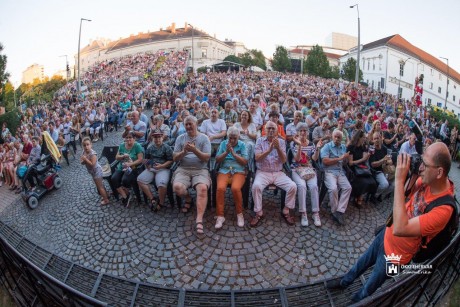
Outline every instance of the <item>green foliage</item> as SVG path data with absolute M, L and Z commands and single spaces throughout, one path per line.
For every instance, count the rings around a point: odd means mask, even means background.
M 353 82 L 351 81 L 355 81 L 356 71 L 356 61 L 354 58 L 350 57 L 344 65 L 343 68 L 344 74 L 343 78 L 348 81 Z M 363 79 L 363 74 L 361 70 L 359 70 L 359 81 L 362 81 Z
M 241 64 L 246 68 L 253 66 L 254 64 L 251 54 L 249 52 L 245 52 L 240 58 Z
M 207 66 L 202 66 L 204 67 L 201 67 L 197 69 L 197 73 L 206 73 L 208 68 Z
M 6 72 L 7 60 L 7 56 L 1 54 L 3 50 L 3 46 L 0 42 L 0 105 L 5 105 L 4 94 L 5 96 L 5 86 L 7 82 L 10 75 L 10 74 Z
M 287 49 L 283 46 L 278 46 L 276 49 L 275 53 L 273 55 L 272 66 L 275 71 L 284 72 L 289 71 L 291 68 L 291 62 L 288 56 L 288 54 Z
M 331 76 L 331 70 L 329 66 L 329 63 L 325 54 L 321 46 L 317 45 L 313 46 L 308 54 L 304 67 L 304 72 L 308 73 L 308 74 L 325 78 Z
M 13 136 L 16 132 L 16 131 L 20 124 L 20 118 L 19 114 L 17 110 L 12 110 L 14 111 L 7 112 L 4 114 L 0 115 L 0 127 L 2 126 L 4 122 L 6 122 L 8 128 L 12 134 Z
M 340 70 L 338 66 L 331 66 L 329 72 L 328 78 L 330 78 L 339 79 L 340 77 Z
M 430 115 L 434 117 L 437 122 L 441 121 L 439 120 L 445 121 L 447 118 L 448 122 L 448 125 L 451 130 L 456 124 L 459 128 L 460 127 L 460 123 L 458 118 L 454 113 L 447 111 L 446 113 L 443 109 L 436 107 L 432 107 L 430 111 Z
M 10 111 L 14 109 L 15 105 L 14 97 L 15 95 L 14 91 L 14 87 L 10 81 L 7 81 L 4 87 L 4 93 L 3 98 L 4 104 L 6 111 Z
M 227 61 L 234 62 L 234 63 L 241 64 L 241 62 L 240 58 L 234 55 L 230 55 L 226 57 L 225 57 L 223 61 Z
M 21 95 L 20 99 L 22 102 L 26 102 L 30 105 L 32 101 L 38 102 L 41 101 L 49 102 L 52 101 L 55 92 L 62 87 L 68 82 L 60 76 L 54 76 L 51 80 L 47 81 L 34 85 L 22 85 L 18 88 L 22 91 L 26 91 Z
M 253 66 L 256 66 L 264 70 L 266 70 L 267 69 L 265 59 L 265 57 L 262 51 L 256 49 L 252 49 L 250 52 L 252 56 L 253 62 Z

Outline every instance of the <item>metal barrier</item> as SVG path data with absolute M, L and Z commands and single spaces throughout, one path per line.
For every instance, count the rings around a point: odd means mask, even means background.
M 142 283 L 113 276 L 92 270 L 66 260 L 41 248 L 21 235 L 10 227 L 0 221 L 0 280 L 18 306 L 191 306 L 309 306 L 313 305 L 332 306 L 346 306 L 351 304 L 350 297 L 363 283 L 370 274 L 370 270 L 346 290 L 327 290 L 326 281 L 296 286 L 257 290 L 209 291 L 177 289 Z M 430 274 L 401 275 L 389 280 L 373 295 L 360 302 L 355 306 L 380 306 L 435 305 L 458 278 L 460 271 L 460 233 L 458 233 L 449 245 L 435 258 L 428 263 L 434 268 Z

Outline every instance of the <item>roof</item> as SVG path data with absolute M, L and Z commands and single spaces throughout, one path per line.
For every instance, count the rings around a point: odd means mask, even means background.
M 303 49 L 299 48 L 295 48 L 295 49 L 290 50 L 290 53 L 302 54 L 302 51 L 304 56 L 305 54 L 305 56 L 309 54 L 310 50 Z M 338 59 L 342 56 L 337 54 L 332 53 L 324 52 L 327 58 L 334 59 Z
M 96 40 L 94 40 L 88 45 L 83 48 L 80 52 L 82 53 L 86 52 L 90 52 L 94 50 L 102 49 L 104 46 L 100 41 Z
M 449 76 L 449 78 L 453 79 L 460 84 L 460 74 L 455 70 L 451 67 L 448 67 L 446 63 L 438 58 L 433 56 L 432 55 L 413 45 L 401 36 L 398 34 L 393 35 L 364 45 L 362 51 L 366 50 L 371 49 L 382 46 L 387 46 L 395 49 L 405 53 L 414 58 L 418 59 L 422 62 L 428 65 Z
M 118 40 L 110 43 L 107 48 L 107 52 L 109 52 L 120 49 L 137 45 L 153 42 L 167 40 L 172 40 L 192 37 L 192 33 L 194 37 L 208 37 L 210 36 L 206 33 L 196 29 L 194 30 L 190 27 L 185 28 L 177 28 L 173 31 L 169 29 L 154 32 L 142 33 Z

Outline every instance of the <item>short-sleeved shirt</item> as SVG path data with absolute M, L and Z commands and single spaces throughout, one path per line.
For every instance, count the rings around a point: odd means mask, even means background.
M 129 122 L 128 124 L 131 128 L 132 129 L 131 131 L 139 132 L 143 132 L 145 134 L 141 137 L 136 139 L 137 142 L 141 143 L 141 144 L 145 142 L 146 138 L 146 134 L 147 128 L 146 124 L 142 121 L 139 120 L 137 124 L 132 123 L 134 122 Z
M 139 143 L 135 142 L 132 148 L 128 150 L 125 145 L 125 143 L 122 143 L 119 147 L 118 151 L 120 155 L 128 154 L 131 160 L 131 161 L 135 161 L 138 159 L 138 155 L 139 153 L 143 153 L 143 149 L 141 145 Z M 123 163 L 118 163 L 117 167 L 119 171 L 123 169 Z M 126 162 L 128 161 L 124 161 L 122 162 Z
M 247 144 L 250 143 L 254 145 L 255 143 L 256 142 L 252 139 L 246 134 L 241 134 L 241 133 L 243 130 L 241 123 L 237 122 L 233 127 L 237 128 L 240 132 L 240 137 L 238 138 Z M 254 134 L 258 132 L 254 123 L 252 123 L 248 125 L 247 129 L 250 134 Z
M 219 173 L 227 174 L 231 172 L 238 173 L 243 173 L 245 170 L 245 166 L 238 163 L 238 162 L 231 153 L 228 153 L 221 165 L 219 169 Z M 233 149 L 236 154 L 244 158 L 244 159 L 248 159 L 248 155 L 246 145 L 243 141 L 239 140 L 237 144 Z M 225 152 L 229 140 L 224 140 L 220 145 L 216 155 L 218 156 Z
M 379 172 L 383 171 L 382 166 L 383 165 L 381 165 L 377 167 L 372 167 L 372 163 L 378 161 L 382 160 L 388 153 L 387 149 L 383 144 L 380 149 L 375 148 L 375 149 L 374 153 L 370 155 L 369 159 L 369 163 L 374 170 L 378 172 L 381 171 Z
M 295 136 L 297 132 L 296 131 L 296 125 L 293 123 L 291 123 L 286 126 L 286 136 Z
M 229 114 L 228 112 L 227 114 L 225 110 L 222 110 L 219 114 L 219 118 L 223 120 L 227 125 L 227 123 L 231 123 L 233 124 L 237 122 L 238 120 L 238 115 L 234 110 L 230 110 Z
M 227 130 L 226 124 L 224 120 L 222 119 L 216 119 L 218 120 L 214 122 L 213 123 L 211 119 L 204 120 L 201 126 L 200 131 L 208 136 L 213 136 Z M 216 144 L 220 144 L 223 140 L 223 138 L 219 138 L 218 139 L 214 139 L 211 143 Z
M 427 213 L 424 212 L 428 204 L 437 198 L 447 195 L 454 195 L 454 184 L 449 180 L 450 187 L 441 193 L 433 195 L 429 186 L 423 186 L 413 194 L 405 205 L 408 218 L 410 219 L 418 216 L 420 225 L 421 236 L 411 237 L 402 237 L 393 235 L 393 225 L 385 230 L 384 243 L 385 255 L 395 254 L 401 256 L 400 264 L 407 264 L 412 258 L 418 250 L 420 246 L 422 237 L 427 237 L 427 243 L 439 233 L 448 223 L 453 211 L 452 207 L 448 205 L 443 205 L 435 208 Z M 421 186 L 421 178 L 418 178 L 416 186 Z
M 277 172 L 282 170 L 283 164 L 280 159 L 278 152 L 274 147 L 267 156 L 262 160 L 256 162 L 257 168 L 262 171 L 269 172 Z M 270 147 L 270 143 L 266 137 L 261 137 L 257 139 L 255 150 L 255 155 L 260 154 L 267 151 Z M 283 153 L 286 154 L 286 148 L 285 141 L 279 137 L 278 139 L 280 148 Z
M 153 165 L 157 163 L 159 164 L 163 164 L 167 162 L 168 161 L 172 161 L 173 159 L 173 154 L 172 150 L 170 146 L 163 143 L 162 145 L 158 147 L 154 144 L 151 144 L 147 149 L 145 153 L 145 158 L 149 160 L 149 162 Z
M 328 158 L 337 158 L 341 156 L 346 153 L 346 149 L 345 145 L 341 144 L 337 147 L 334 142 L 330 140 L 330 142 L 323 146 L 320 153 L 321 157 L 321 159 Z M 337 163 L 332 165 L 326 166 L 325 164 L 324 167 L 325 171 L 338 172 L 343 172 L 343 164 L 342 166 L 343 161 L 341 161 Z
M 394 138 L 392 137 L 396 134 L 389 131 L 385 131 L 384 134 L 384 139 L 390 140 L 388 139 Z M 385 142 L 386 146 L 387 146 L 391 148 L 392 147 L 394 148 L 396 144 L 396 139 L 394 139 L 390 144 L 386 144 Z
M 186 143 L 190 142 L 194 143 L 198 150 L 206 154 L 211 154 L 211 144 L 208 137 L 202 133 L 198 133 L 195 137 L 191 137 L 186 133 L 181 135 L 176 139 L 175 144 L 174 151 L 175 153 L 180 152 L 184 149 Z M 192 152 L 187 152 L 180 162 L 180 166 L 184 168 L 199 169 L 207 169 L 207 162 L 201 160 Z

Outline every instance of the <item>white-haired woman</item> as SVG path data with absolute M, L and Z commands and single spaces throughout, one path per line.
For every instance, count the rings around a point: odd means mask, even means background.
M 216 229 L 222 228 L 225 219 L 224 215 L 225 193 L 228 183 L 231 182 L 231 188 L 235 204 L 235 208 L 237 215 L 237 225 L 242 228 L 244 225 L 242 190 L 246 177 L 246 167 L 248 160 L 248 156 L 245 142 L 239 141 L 240 131 L 235 127 L 230 127 L 227 131 L 227 139 L 223 141 L 220 145 L 216 155 L 216 162 L 221 164 L 217 178 L 216 207 L 216 214 L 217 218 L 215 226 Z
M 312 166 L 311 160 L 318 161 L 320 149 L 322 145 L 322 141 L 320 139 L 316 145 L 308 140 L 309 129 L 307 123 L 299 123 L 296 128 L 297 136 L 293 139 L 292 148 L 294 157 L 293 158 L 293 165 L 292 180 L 296 183 L 299 205 L 299 211 L 301 214 L 301 226 L 308 226 L 308 221 L 306 209 L 306 202 L 307 184 L 310 191 L 311 204 L 312 208 L 314 225 L 318 227 L 322 226 L 319 214 L 319 195 L 316 174 L 311 172 Z M 305 169 L 303 175 L 300 169 Z M 305 170 L 310 169 L 310 172 Z

